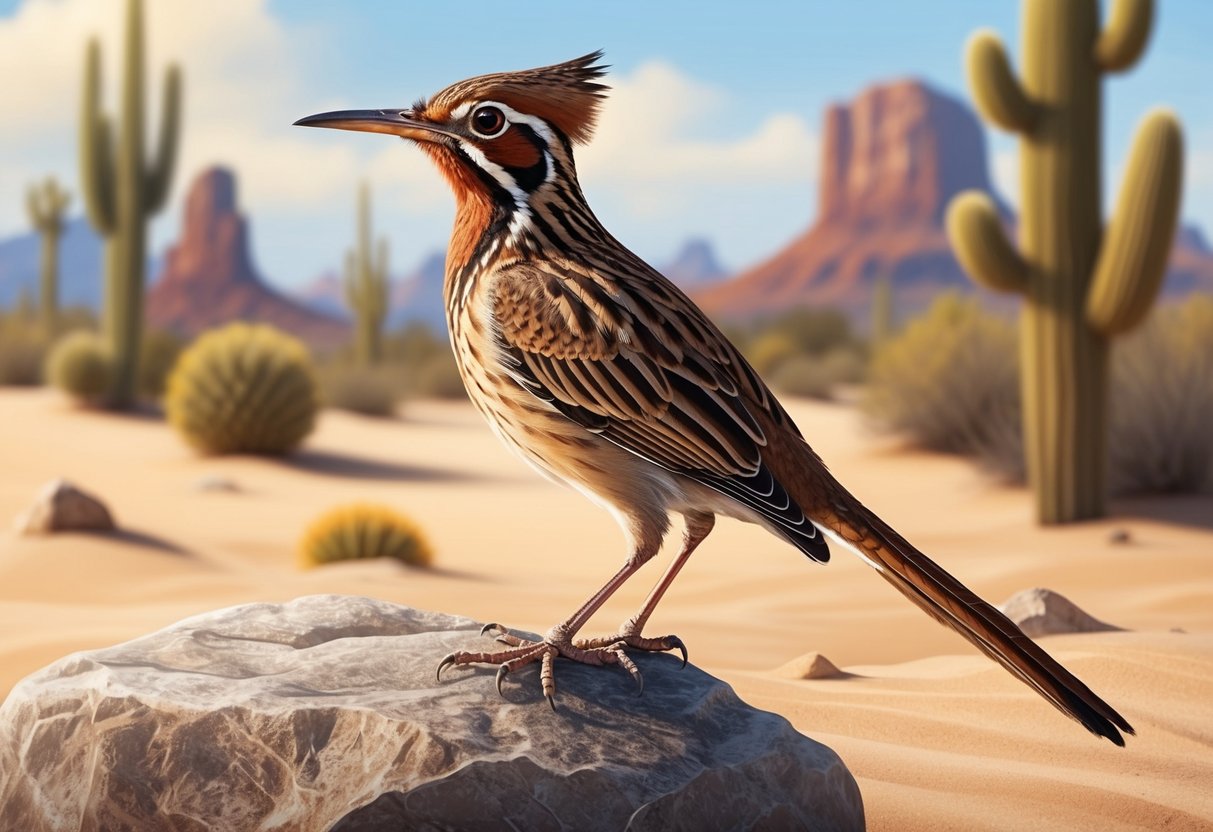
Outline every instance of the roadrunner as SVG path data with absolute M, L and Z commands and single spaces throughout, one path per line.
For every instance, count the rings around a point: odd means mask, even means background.
M 829 560 L 828 539 L 853 551 L 927 614 L 948 625 L 1066 714 L 1120 746 L 1128 722 L 1021 632 L 1016 625 L 924 555 L 852 495 L 832 476 L 763 381 L 718 328 L 674 285 L 613 238 L 590 210 L 577 179 L 572 147 L 589 142 L 605 93 L 600 51 L 559 65 L 462 80 L 410 108 L 331 112 L 302 118 L 298 125 L 384 133 L 411 140 L 432 158 L 455 192 L 457 212 L 446 261 L 444 296 L 453 349 L 469 396 L 503 442 L 543 473 L 578 490 L 613 514 L 627 537 L 628 555 L 623 567 L 569 617 L 536 642 L 488 624 L 505 649 L 450 654 L 438 668 L 485 663 L 498 666 L 497 688 L 508 673 L 538 662 L 543 693 L 554 706 L 554 659 L 623 667 L 644 688 L 629 651 L 680 651 L 686 663 L 686 648 L 676 636 L 646 637 L 642 629 L 684 564 L 722 515 L 761 525 L 819 563 Z M 680 550 L 637 613 L 608 638 L 577 639 L 584 624 L 619 587 L 660 550 L 673 512 L 684 516 L 685 534 Z

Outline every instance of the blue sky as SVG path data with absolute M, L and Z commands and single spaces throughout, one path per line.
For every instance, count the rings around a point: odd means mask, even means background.
M 276 283 L 301 283 L 338 264 L 352 235 L 355 180 L 364 175 L 375 185 L 378 229 L 392 240 L 395 268 L 401 272 L 444 241 L 452 210 L 442 185 L 416 151 L 384 137 L 291 129 L 292 118 L 329 108 L 399 106 L 470 74 L 549 63 L 603 47 L 619 91 L 604 117 L 601 144 L 584 152 L 580 171 L 589 199 L 609 227 L 643 256 L 661 262 L 691 233 L 712 238 L 729 267 L 741 267 L 770 253 L 810 222 L 815 202 L 820 114 L 829 101 L 849 98 L 871 82 L 914 75 L 967 100 L 961 60 L 964 41 L 977 27 L 990 26 L 1018 53 L 1019 0 L 973 0 L 751 3 L 689 2 L 584 4 L 547 2 L 321 2 L 317 0 L 146 0 L 151 50 L 149 81 L 155 94 L 163 61 L 176 57 L 186 66 L 187 133 L 173 199 L 179 203 L 188 179 L 211 162 L 236 167 L 259 262 Z M 75 118 L 83 37 L 101 31 L 113 80 L 117 0 L 0 0 L 0 73 L 29 80 L 0 87 L 0 105 L 15 116 L 0 133 L 0 237 L 23 229 L 19 192 L 32 176 L 54 171 L 75 187 Z M 1105 162 L 1111 194 L 1137 118 L 1151 106 L 1165 104 L 1178 110 L 1186 125 L 1190 172 L 1184 214 L 1213 232 L 1213 57 L 1213 4 L 1197 0 L 1163 0 L 1145 59 L 1129 73 L 1109 77 L 1105 85 Z M 1014 140 L 990 129 L 992 160 L 999 183 L 1014 181 Z M 153 239 L 161 245 L 177 236 L 178 205 L 155 221 Z

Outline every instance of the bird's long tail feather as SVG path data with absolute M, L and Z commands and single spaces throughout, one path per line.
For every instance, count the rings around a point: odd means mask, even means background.
M 1120 732 L 1135 733 L 1129 722 L 1029 638 L 1010 620 L 912 545 L 839 485 L 833 507 L 814 520 L 840 538 L 903 594 L 939 622 L 951 627 L 1059 709 L 1091 731 L 1122 747 L 1125 742 Z

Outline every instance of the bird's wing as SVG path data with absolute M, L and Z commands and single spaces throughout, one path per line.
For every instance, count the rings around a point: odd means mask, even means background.
M 578 424 L 636 455 L 727 495 L 767 519 L 782 535 L 816 561 L 829 560 L 825 540 L 769 470 L 760 453 L 768 440 L 749 408 L 763 407 L 769 419 L 791 423 L 760 380 L 727 339 L 672 285 L 652 272 L 640 292 L 626 279 L 610 278 L 570 262 L 520 262 L 497 272 L 490 301 L 503 353 L 517 382 Z

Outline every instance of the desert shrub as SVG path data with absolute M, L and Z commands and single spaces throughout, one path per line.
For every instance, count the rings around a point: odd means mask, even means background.
M 452 399 L 466 399 L 466 391 L 455 360 L 449 349 L 432 357 L 418 368 L 410 381 L 410 395 L 425 398 Z
M 183 353 L 169 376 L 165 400 L 168 419 L 191 445 L 206 453 L 251 453 L 282 454 L 296 447 L 313 429 L 319 402 L 319 392 L 309 352 L 301 342 L 270 326 L 235 323 L 203 335 Z
M 106 394 L 111 384 L 114 369 L 108 346 L 100 336 L 91 331 L 79 330 L 67 334 L 54 344 L 47 357 L 45 367 L 46 378 L 53 385 L 79 400 L 86 402 L 96 401 Z
M 1201 492 L 1213 486 L 1213 298 L 1195 295 L 1179 305 L 1157 310 L 1143 327 L 1117 342 L 1113 352 L 1110 412 L 1109 474 L 1111 491 L 1116 494 L 1139 493 Z
M 300 545 L 300 563 L 307 567 L 348 560 L 389 557 L 410 565 L 424 567 L 432 564 L 433 556 L 430 546 L 418 526 L 407 518 L 386 507 L 360 504 L 335 508 L 314 521 L 306 531 Z
M 331 365 L 323 369 L 319 376 L 325 405 L 365 415 L 385 417 L 394 415 L 400 395 L 399 387 L 391 376 L 398 371 L 391 368 L 362 368 L 354 366 Z
M 0 322 L 0 386 L 34 386 L 42 383 L 42 374 L 47 344 L 39 328 L 35 325 L 13 319 Z
M 139 371 L 139 390 L 142 395 L 158 399 L 164 395 L 169 374 L 186 346 L 187 341 L 174 333 L 164 330 L 150 330 L 141 339 Z
M 796 340 L 786 332 L 773 330 L 757 334 L 747 341 L 743 354 L 753 367 L 764 378 L 775 373 L 781 365 L 798 356 L 807 357 L 802 353 Z
M 921 318 L 911 321 L 901 333 L 879 346 L 870 366 L 864 409 L 878 426 L 904 434 L 925 448 L 979 457 L 995 473 L 1011 481 L 1023 481 L 1024 473 L 1021 432 L 1016 332 L 1010 323 L 982 311 L 976 302 L 948 294 L 938 299 Z
M 780 363 L 767 379 L 773 388 L 782 393 L 813 398 L 826 399 L 832 398 L 836 385 L 861 381 L 865 371 L 865 359 L 855 350 L 848 348 L 839 348 L 819 357 L 802 354 L 797 354 Z

